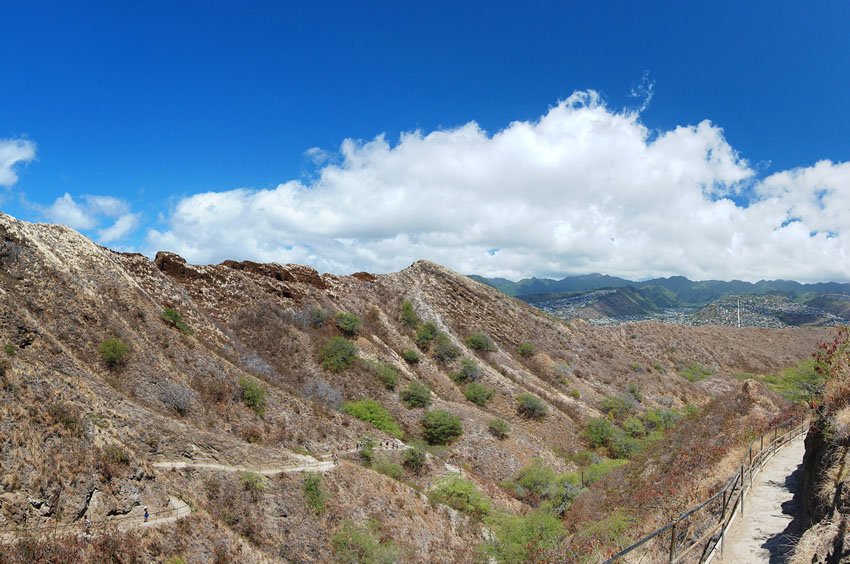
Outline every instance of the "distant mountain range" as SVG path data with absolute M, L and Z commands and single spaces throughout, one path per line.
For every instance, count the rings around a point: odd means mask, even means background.
M 729 281 L 693 281 L 681 276 L 653 279 L 639 282 L 601 274 L 590 274 L 559 279 L 530 278 L 515 282 L 501 278 L 470 277 L 560 317 L 569 318 L 576 317 L 604 321 L 656 319 L 694 324 L 722 324 L 737 323 L 737 299 L 742 298 L 743 324 L 771 326 L 841 324 L 850 318 L 850 284 L 830 282 L 806 284 L 785 280 L 764 280 L 754 283 L 737 280 Z M 733 298 L 735 311 L 731 318 L 728 312 Z

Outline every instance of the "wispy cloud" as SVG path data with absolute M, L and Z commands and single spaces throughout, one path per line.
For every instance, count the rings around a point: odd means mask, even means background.
M 0 186 L 10 187 L 16 183 L 18 179 L 15 169 L 17 164 L 30 162 L 35 158 L 36 152 L 36 145 L 32 141 L 17 139 L 0 139 Z

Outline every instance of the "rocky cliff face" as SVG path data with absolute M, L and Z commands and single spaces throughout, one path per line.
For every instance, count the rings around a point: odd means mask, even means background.
M 379 537 L 397 544 L 410 559 L 471 561 L 482 530 L 459 513 L 429 503 L 416 492 L 454 467 L 461 470 L 507 512 L 522 512 L 524 506 L 498 485 L 537 456 L 561 472 L 574 467 L 563 455 L 581 448 L 586 420 L 601 414 L 602 400 L 639 388 L 644 407 L 702 405 L 739 387 L 730 375 L 740 371 L 768 373 L 802 359 L 827 334 L 820 330 L 780 330 L 676 327 L 646 323 L 599 329 L 580 322 L 565 324 L 485 286 L 424 260 L 394 274 L 322 275 L 305 266 L 226 261 L 220 265 L 196 266 L 169 252 L 155 258 L 113 252 L 64 227 L 23 223 L 0 213 L 0 357 L 0 529 L 99 521 L 161 507 L 175 494 L 195 507 L 188 533 L 176 526 L 142 536 L 142 553 L 149 555 L 189 554 L 200 559 L 327 561 L 332 558 L 331 538 L 348 520 L 373 521 Z M 302 473 L 285 473 L 269 478 L 264 491 L 250 490 L 237 473 L 198 468 L 174 472 L 154 464 L 166 462 L 205 463 L 231 468 L 294 468 L 316 453 L 346 452 L 367 433 L 380 442 L 391 437 L 337 409 L 341 402 L 373 397 L 400 425 L 407 443 L 421 438 L 422 409 L 406 408 L 397 390 L 416 380 L 432 389 L 432 409 L 444 409 L 462 418 L 463 436 L 427 463 L 421 474 L 398 481 L 359 463 L 356 454 L 347 454 L 322 480 L 329 500 L 319 513 L 304 498 Z M 421 320 L 433 322 L 458 349 L 459 357 L 446 361 L 426 349 L 417 364 L 406 363 L 401 352 L 417 349 L 414 331 L 401 321 L 401 305 L 407 299 Z M 337 312 L 353 312 L 364 321 L 356 335 L 348 335 L 360 362 L 341 372 L 328 371 L 319 358 L 320 347 L 341 333 L 332 320 Z M 478 379 L 496 393 L 484 407 L 468 401 L 451 376 L 465 357 L 478 363 Z M 533 393 L 548 406 L 548 416 L 539 420 L 522 418 L 515 403 L 520 393 Z M 693 363 L 713 368 L 714 376 L 693 384 L 676 374 L 678 368 Z M 130 349 L 120 362 L 106 363 L 100 346 L 109 339 L 118 339 Z M 244 400 L 246 380 L 267 390 L 265 409 L 252 409 Z M 472 350 L 464 339 L 475 332 L 488 333 L 495 345 L 492 351 Z M 374 361 L 391 366 L 399 378 L 392 390 L 376 375 Z M 500 441 L 487 428 L 495 416 L 510 423 L 511 436 Z M 533 343 L 533 355 L 517 353 L 520 343 Z M 163 315 L 165 309 L 179 312 L 180 324 Z M 399 463 L 399 455 L 387 454 L 388 462 Z

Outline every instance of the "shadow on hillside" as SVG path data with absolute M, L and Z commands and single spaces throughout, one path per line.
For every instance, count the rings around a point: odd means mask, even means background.
M 799 536 L 799 525 L 798 520 L 800 505 L 800 497 L 799 486 L 803 470 L 801 463 L 792 473 L 787 476 L 784 482 L 784 487 L 794 494 L 793 498 L 781 505 L 782 513 L 792 518 L 787 527 L 781 532 L 767 539 L 762 547 L 769 551 L 770 555 L 769 564 L 786 564 Z

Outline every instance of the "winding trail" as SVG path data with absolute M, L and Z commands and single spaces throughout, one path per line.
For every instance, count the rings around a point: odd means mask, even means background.
M 796 538 L 791 526 L 797 507 L 794 498 L 798 480 L 797 469 L 801 464 L 805 450 L 804 443 L 804 434 L 788 443 L 766 462 L 761 472 L 755 477 L 752 489 L 746 497 L 743 519 L 739 519 L 730 529 L 723 543 L 721 563 L 764 562 L 779 564 L 787 561 L 786 550 Z

